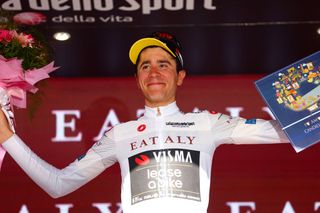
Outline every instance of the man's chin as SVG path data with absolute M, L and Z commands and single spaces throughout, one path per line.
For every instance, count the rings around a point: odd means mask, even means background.
M 148 99 L 148 102 L 154 105 L 154 104 L 156 105 L 163 104 L 161 103 L 165 102 L 165 100 L 163 96 L 164 95 L 150 95 L 152 96 L 148 96 L 147 101 Z
M 158 88 L 152 88 L 154 89 L 149 89 L 146 94 L 151 98 L 157 98 L 155 99 L 159 98 L 163 98 L 164 96 L 164 90 L 161 88 L 162 89 Z

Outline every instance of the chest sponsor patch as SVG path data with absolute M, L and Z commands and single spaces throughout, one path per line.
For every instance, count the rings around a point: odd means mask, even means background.
M 195 122 L 166 122 L 166 126 L 169 126 L 183 128 L 187 128 L 191 126 L 194 126 L 195 124 Z
M 162 197 L 172 197 L 197 201 L 201 201 L 200 190 L 199 167 L 199 163 L 200 155 L 199 151 L 180 149 L 165 149 L 161 150 L 153 150 L 140 153 L 129 158 L 129 162 L 131 183 L 131 201 L 132 205 L 146 200 L 159 198 Z

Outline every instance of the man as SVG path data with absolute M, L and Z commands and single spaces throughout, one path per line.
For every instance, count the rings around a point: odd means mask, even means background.
M 181 86 L 186 75 L 183 65 L 179 42 L 170 34 L 158 32 L 139 40 L 132 45 L 129 54 L 130 59 L 136 67 L 136 77 L 138 85 L 145 98 L 145 115 L 136 121 L 131 121 L 116 126 L 108 132 L 82 156 L 65 168 L 61 170 L 55 168 L 40 159 L 23 143 L 21 139 L 10 130 L 3 113 L 0 114 L 0 143 L 32 179 L 41 187 L 53 197 L 63 196 L 77 189 L 95 177 L 116 162 L 120 163 L 122 180 L 121 195 L 122 206 L 125 213 L 166 212 L 202 213 L 207 212 L 209 200 L 211 167 L 214 151 L 220 144 L 231 143 L 237 144 L 270 143 L 289 142 L 276 121 L 252 120 L 247 120 L 240 118 L 234 118 L 218 113 L 213 112 L 189 113 L 185 114 L 180 111 L 176 103 L 176 89 Z

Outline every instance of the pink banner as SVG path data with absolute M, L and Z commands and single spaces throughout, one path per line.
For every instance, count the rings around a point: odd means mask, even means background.
M 94 78 L 60 79 L 49 79 L 47 87 L 43 89 L 44 96 L 41 104 L 34 117 L 30 119 L 26 110 L 15 110 L 17 126 L 16 130 L 23 140 L 42 158 L 59 168 L 64 167 L 86 151 L 105 130 L 113 125 L 135 119 L 143 113 L 144 102 L 134 78 Z M 319 154 L 320 146 L 316 145 L 298 154 L 294 150 L 290 144 L 277 144 L 275 145 L 222 145 L 216 150 L 213 162 L 210 201 L 208 212 L 228 213 L 257 212 L 313 212 L 320 211 L 320 175 L 318 166 L 320 162 Z M 118 164 L 112 167 L 83 187 L 67 196 L 57 199 L 53 199 L 32 182 L 16 164 L 8 154 L 4 160 L 0 176 L 1 200 L 1 212 L 108 212 L 116 213 L 120 211 L 120 173 Z M 262 76 L 222 76 L 220 77 L 189 77 L 178 90 L 177 102 L 182 111 L 186 112 L 206 109 L 241 117 L 272 119 L 263 101 L 254 87 L 253 81 Z M 28 104 L 32 104 L 32 100 L 29 96 Z

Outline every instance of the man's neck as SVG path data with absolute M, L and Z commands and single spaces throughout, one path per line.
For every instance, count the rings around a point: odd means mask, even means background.
M 166 102 L 156 103 L 151 103 L 146 100 L 145 102 L 145 106 L 150 107 L 148 108 L 153 108 L 164 107 L 176 102 L 175 100 L 170 101 Z
M 152 107 L 146 105 L 145 108 L 145 116 L 150 117 L 156 117 L 165 116 L 173 114 L 177 112 L 179 112 L 179 108 L 177 106 L 175 101 L 171 103 L 164 106 L 160 106 Z

